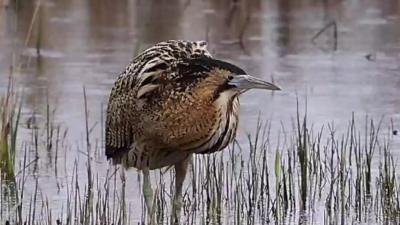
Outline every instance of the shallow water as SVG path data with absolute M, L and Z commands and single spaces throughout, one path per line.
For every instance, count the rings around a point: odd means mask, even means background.
M 28 129 L 32 120 L 43 128 L 46 123 L 46 105 L 49 103 L 52 121 L 63 130 L 68 129 L 66 151 L 58 154 L 59 170 L 56 177 L 54 173 L 54 152 L 43 149 L 39 151 L 38 169 L 33 172 L 39 179 L 39 190 L 48 197 L 57 212 L 57 206 L 65 200 L 65 185 L 77 158 L 79 168 L 85 171 L 85 156 L 79 149 L 85 149 L 85 123 L 83 87 L 86 88 L 89 113 L 89 126 L 95 126 L 91 135 L 92 143 L 101 143 L 101 120 L 110 89 L 115 78 L 139 51 L 159 41 L 170 39 L 200 39 L 207 40 L 211 53 L 216 57 L 230 61 L 244 68 L 248 73 L 273 81 L 284 90 L 277 92 L 252 91 L 241 97 L 241 121 L 238 137 L 239 143 L 245 143 L 247 133 L 254 133 L 258 118 L 272 121 L 272 137 L 278 137 L 281 123 L 290 131 L 296 112 L 296 98 L 302 110 L 306 103 L 308 120 L 318 127 L 333 121 L 339 130 L 345 130 L 353 112 L 358 121 L 364 121 L 366 115 L 377 120 L 384 116 L 384 126 L 389 125 L 392 118 L 394 129 L 400 129 L 400 4 L 398 0 L 379 1 L 290 1 L 286 0 L 264 1 L 259 0 L 241 1 L 236 7 L 229 1 L 117 1 L 86 1 L 42 1 L 30 36 L 28 31 L 37 5 L 29 1 L 21 1 L 17 7 L 12 4 L 0 10 L 0 90 L 5 90 L 11 69 L 18 86 L 24 93 L 21 140 L 31 141 L 33 129 Z M 94 165 L 99 174 L 105 173 L 108 166 L 100 151 Z M 393 136 L 393 150 L 396 159 L 400 159 L 400 136 Z M 313 36 L 333 20 L 337 25 L 337 40 L 332 26 L 312 41 Z M 130 171 L 129 183 L 137 190 L 136 175 Z M 138 192 L 127 197 L 129 202 L 140 202 Z M 133 213 L 132 221 L 140 220 L 140 213 Z M 34 192 L 33 188 L 28 188 L 27 193 Z M 23 150 L 17 154 L 23 156 Z M 33 158 L 33 153 L 27 157 Z M 56 187 L 61 182 L 61 188 Z M 28 179 L 28 183 L 35 179 Z

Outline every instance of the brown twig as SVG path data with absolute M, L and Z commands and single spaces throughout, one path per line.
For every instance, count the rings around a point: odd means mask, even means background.
M 338 39 L 337 24 L 335 20 L 333 20 L 327 24 L 312 37 L 311 41 L 315 46 L 316 44 L 316 39 L 328 29 L 333 26 L 334 31 L 333 32 L 334 43 L 333 50 L 336 51 L 338 46 Z

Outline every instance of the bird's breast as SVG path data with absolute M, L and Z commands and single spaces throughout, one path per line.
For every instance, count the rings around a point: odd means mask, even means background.
M 215 103 L 218 108 L 218 122 L 214 126 L 213 130 L 210 134 L 208 139 L 209 141 L 203 147 L 196 150 L 196 153 L 206 154 L 222 150 L 231 142 L 233 141 L 236 135 L 237 128 L 239 119 L 239 99 L 235 96 L 221 96 L 221 100 Z M 227 97 L 232 97 L 228 99 L 224 99 Z

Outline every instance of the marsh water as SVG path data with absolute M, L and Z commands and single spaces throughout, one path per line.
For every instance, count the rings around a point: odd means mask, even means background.
M 247 135 L 255 132 L 258 118 L 272 123 L 272 140 L 281 134 L 283 125 L 290 133 L 296 113 L 298 100 L 302 113 L 306 107 L 308 119 L 316 128 L 332 122 L 339 131 L 346 129 L 353 113 L 357 121 L 363 122 L 367 116 L 379 120 L 383 118 L 383 126 L 400 130 L 400 2 L 396 0 L 376 1 L 371 0 L 315 1 L 311 0 L 297 1 L 282 0 L 216 1 L 209 0 L 199 1 L 190 0 L 150 1 L 61 0 L 57 1 L 44 0 L 43 1 L 11 1 L 0 10 L 0 90 L 5 92 L 10 74 L 15 78 L 15 86 L 22 94 L 23 103 L 19 143 L 32 142 L 35 126 L 46 130 L 46 120 L 50 117 L 52 124 L 66 134 L 63 147 L 59 149 L 56 160 L 54 150 L 39 149 L 35 169 L 29 169 L 38 181 L 38 191 L 47 198 L 55 215 L 61 212 L 61 206 L 66 200 L 66 187 L 75 163 L 84 178 L 86 171 L 86 133 L 83 87 L 86 91 L 88 108 L 90 136 L 93 145 L 99 145 L 93 165 L 100 178 L 109 167 L 101 147 L 105 105 L 114 80 L 135 55 L 142 50 L 160 41 L 171 39 L 207 40 L 209 49 L 215 57 L 230 61 L 243 68 L 250 74 L 272 81 L 283 89 L 279 92 L 250 91 L 241 97 L 241 120 L 237 140 L 246 146 Z M 140 187 L 137 182 L 136 170 L 128 170 L 127 177 L 127 201 L 133 208 L 140 207 Z M 392 136 L 393 156 L 400 161 L 400 136 Z M 35 178 L 28 178 L 25 185 L 27 195 L 35 191 Z M 37 156 L 32 152 L 25 153 L 22 146 L 17 155 L 21 160 L 26 153 L 29 162 Z M 130 218 L 135 224 L 141 219 L 139 210 L 133 210 Z M 58 173 L 54 173 L 54 167 L 58 167 Z

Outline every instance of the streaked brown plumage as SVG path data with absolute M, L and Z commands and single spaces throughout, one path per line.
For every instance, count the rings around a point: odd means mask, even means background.
M 106 155 L 116 163 L 120 163 L 126 167 L 134 167 L 144 171 L 146 176 L 149 170 L 174 165 L 177 176 L 176 181 L 176 195 L 180 198 L 180 191 L 185 174 L 188 160 L 193 153 L 210 153 L 222 150 L 234 139 L 238 123 L 239 102 L 238 96 L 249 89 L 254 88 L 260 88 L 278 90 L 276 86 L 249 76 L 240 68 L 227 62 L 214 59 L 206 49 L 206 43 L 202 41 L 193 42 L 189 41 L 166 41 L 158 44 L 146 50 L 134 59 L 118 78 L 111 92 L 107 111 L 106 132 Z M 178 221 L 179 213 L 174 220 Z

